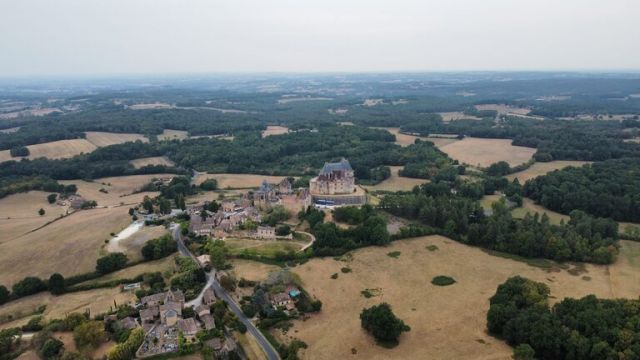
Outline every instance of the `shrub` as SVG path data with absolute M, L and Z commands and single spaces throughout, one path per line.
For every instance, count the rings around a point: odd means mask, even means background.
M 348 267 L 342 267 L 341 270 L 342 273 L 348 273 L 352 272 L 352 269 Z
M 387 256 L 394 258 L 396 258 L 396 259 L 400 256 L 401 252 L 399 251 L 395 251 L 387 253 Z
M 337 279 L 338 277 L 338 273 L 335 273 L 331 275 L 331 279 Z
M 65 281 L 64 277 L 60 274 L 59 273 L 55 273 L 50 276 L 48 283 L 48 286 L 49 290 L 52 294 L 57 295 L 64 293 L 66 288 L 65 287 Z
M 52 204 L 56 202 L 57 198 L 57 194 L 53 193 L 48 195 L 47 198 L 48 203 Z
M 452 277 L 440 275 L 441 276 L 437 276 L 432 279 L 431 283 L 438 286 L 446 286 L 454 284 L 456 281 Z
M 30 153 L 28 148 L 24 146 L 18 146 L 10 149 L 10 155 L 13 157 L 19 157 L 28 156 Z
M 88 321 L 80 325 L 75 328 L 73 333 L 74 337 L 74 341 L 79 348 L 95 348 L 107 339 L 107 335 L 104 329 L 104 325 L 98 321 Z
M 99 258 L 96 265 L 96 271 L 101 274 L 105 274 L 116 271 L 125 267 L 127 263 L 128 259 L 125 254 L 119 252 L 117 253 L 112 253 L 103 257 Z
M 12 286 L 12 290 L 15 296 L 21 297 L 34 294 L 47 289 L 45 283 L 40 279 L 36 277 L 27 277 Z
M 1 305 L 7 302 L 9 298 L 10 294 L 9 290 L 4 286 L 2 285 L 0 285 L 0 305 Z
M 389 304 L 386 303 L 382 303 L 363 310 L 360 315 L 361 322 L 361 326 L 375 337 L 379 342 L 385 342 L 396 343 L 398 338 L 402 332 L 410 331 L 410 327 L 406 325 L 403 321 L 394 315 Z
M 41 349 L 40 348 L 40 353 L 43 359 L 47 360 L 57 358 L 63 349 L 64 345 L 61 341 L 53 338 L 49 338 L 51 339 L 46 340 Z
M 209 191 L 217 190 L 218 188 L 218 184 L 216 179 L 208 179 L 206 180 L 200 184 L 200 187 L 202 190 Z

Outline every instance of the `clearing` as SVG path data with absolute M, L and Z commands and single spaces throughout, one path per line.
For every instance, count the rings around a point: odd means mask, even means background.
M 137 169 L 141 168 L 145 166 L 154 165 L 175 166 L 175 163 L 170 160 L 166 157 L 163 156 L 151 157 L 135 159 L 129 162 Z
M 277 135 L 287 134 L 289 132 L 289 128 L 288 127 L 280 126 L 267 126 L 267 129 L 262 131 L 262 138 L 264 138 L 268 136 Z
M 462 112 L 439 112 L 438 114 L 442 117 L 442 121 L 444 122 L 448 122 L 465 119 L 466 120 L 481 120 L 481 118 L 471 115 L 467 115 Z
M 228 238 L 224 240 L 229 249 L 230 254 L 235 254 L 246 253 L 271 257 L 275 256 L 279 252 L 299 251 L 306 243 L 289 240 L 262 240 L 246 238 Z
M 506 177 L 509 181 L 513 181 L 516 177 L 519 180 L 520 184 L 524 184 L 527 181 L 546 174 L 553 171 L 565 168 L 571 166 L 575 167 L 579 167 L 585 164 L 592 163 L 587 161 L 553 161 L 549 162 L 537 162 L 535 163 L 527 169 L 507 176 Z
M 569 216 L 556 212 L 552 211 L 534 203 L 534 201 L 528 198 L 523 198 L 523 203 L 522 207 L 512 209 L 512 214 L 514 218 L 523 218 L 528 213 L 534 214 L 537 213 L 541 216 L 545 212 L 549 218 L 549 219 L 552 224 L 559 224 L 561 220 L 565 220 L 565 224 L 570 218 Z
M 309 344 L 309 348 L 300 352 L 303 359 L 337 359 L 342 358 L 367 359 L 410 358 L 450 359 L 511 359 L 512 349 L 503 342 L 486 334 L 486 314 L 489 305 L 488 300 L 495 292 L 497 286 L 511 276 L 520 275 L 548 284 L 555 301 L 568 297 L 580 297 L 590 294 L 605 298 L 625 297 L 636 298 L 640 288 L 640 283 L 633 280 L 640 266 L 640 243 L 623 241 L 621 259 L 612 266 L 597 266 L 588 264 L 566 265 L 575 274 L 581 271 L 581 275 L 573 275 L 565 269 L 558 267 L 545 268 L 530 266 L 523 262 L 491 255 L 481 249 L 467 246 L 441 236 L 429 236 L 397 241 L 386 247 L 371 247 L 354 251 L 352 260 L 345 262 L 328 258 L 315 258 L 291 270 L 300 276 L 307 291 L 323 302 L 322 312 L 305 321 L 296 320 L 286 336 L 279 330 L 273 330 L 280 339 L 298 337 Z M 373 339 L 361 329 L 359 315 L 362 309 L 382 302 L 388 302 L 393 307 L 393 311 L 411 327 L 411 331 L 403 334 L 397 347 L 389 349 L 376 345 Z M 442 274 L 455 278 L 458 283 L 445 287 L 434 286 L 430 282 L 433 277 Z M 365 289 L 380 289 L 379 295 L 366 299 L 360 292 Z M 386 255 L 392 251 L 401 251 L 402 262 Z M 352 269 L 352 273 L 342 274 L 340 269 L 346 266 Z M 438 251 L 428 251 L 428 245 L 437 245 Z M 333 273 L 340 273 L 337 279 L 329 278 Z
M 12 238 L 0 244 L 0 284 L 10 286 L 17 281 L 27 276 L 38 276 L 42 278 L 47 278 L 55 272 L 59 272 L 66 277 L 95 270 L 96 261 L 99 256 L 102 245 L 111 237 L 109 233 L 117 233 L 131 222 L 127 207 L 118 208 L 100 208 L 75 212 L 42 228 L 18 237 Z
M 480 111 L 490 110 L 499 112 L 499 114 L 520 116 L 524 115 L 528 115 L 531 111 L 531 109 L 503 104 L 481 104 L 479 105 L 475 105 L 475 108 Z
M 199 185 L 207 179 L 217 179 L 219 189 L 237 189 L 256 188 L 260 186 L 263 180 L 267 180 L 271 184 L 276 184 L 286 177 L 282 176 L 273 176 L 250 174 L 228 174 L 225 173 L 221 174 L 200 174 L 194 178 L 193 183 Z
M 98 147 L 102 147 L 129 142 L 141 141 L 142 142 L 148 142 L 149 140 L 141 134 L 129 133 L 121 133 L 99 132 L 85 132 L 86 139 L 93 144 Z
M 164 129 L 162 134 L 156 136 L 159 141 L 178 140 L 183 140 L 188 138 L 188 132 L 186 131 L 178 130 Z
M 508 139 L 492 139 L 467 137 L 462 140 L 451 143 L 441 147 L 440 149 L 452 158 L 468 165 L 483 167 L 487 167 L 492 164 L 501 161 L 506 161 L 511 166 L 516 166 L 529 161 L 537 149 L 511 145 L 512 140 Z
M 433 142 L 435 146 L 439 148 L 457 141 L 456 135 L 437 136 L 430 136 L 428 137 L 412 135 L 405 134 L 400 132 L 400 128 L 394 127 L 373 127 L 371 128 L 386 130 L 392 134 L 395 135 L 396 139 L 395 143 L 403 147 L 405 147 L 414 144 L 416 139 L 419 139 L 427 141 Z
M 177 270 L 177 266 L 175 263 L 175 256 L 171 255 L 162 259 L 146 262 L 120 270 L 103 276 L 99 278 L 81 283 L 82 284 L 100 283 L 118 279 L 130 279 L 145 273 L 158 272 L 164 273 L 167 272 L 172 273 Z
M 117 241 L 111 240 L 105 248 L 106 252 L 124 252 L 131 261 L 142 260 L 141 250 L 147 241 L 158 238 L 170 232 L 163 226 L 144 226 L 142 220 L 140 220 L 140 224 L 142 227 L 129 236 Z
M 233 266 L 232 272 L 235 274 L 236 279 L 240 280 L 239 279 L 243 278 L 247 280 L 257 281 L 261 281 L 265 280 L 270 272 L 280 270 L 280 267 L 275 265 L 271 265 L 254 261 L 239 259 L 234 259 L 231 261 Z
M 402 166 L 389 166 L 391 172 L 391 176 L 387 179 L 383 181 L 378 184 L 369 186 L 362 186 L 369 191 L 408 191 L 412 190 L 416 186 L 430 181 L 426 179 L 422 179 L 403 177 L 399 175 L 399 171 L 404 167 Z
M 25 158 L 33 159 L 42 157 L 53 159 L 69 158 L 84 153 L 89 153 L 95 150 L 97 147 L 86 139 L 70 139 L 31 145 L 26 146 L 28 147 L 30 154 Z M 17 160 L 21 159 L 23 157 L 11 157 L 9 150 L 0 151 L 0 161 Z
M 129 109 L 136 110 L 160 109 L 170 109 L 175 107 L 171 104 L 155 102 L 157 103 L 144 103 L 136 104 L 128 106 Z
M 31 192 L 10 195 L 4 198 L 0 199 L 0 244 L 25 234 L 30 231 L 35 229 L 48 223 L 67 213 L 67 207 L 54 204 L 49 204 L 46 198 L 51 193 L 40 191 L 29 191 Z M 39 216 L 37 211 L 41 208 L 45 210 L 45 215 Z
M 78 188 L 77 193 L 88 200 L 93 200 L 97 201 L 99 207 L 107 206 L 131 205 L 140 203 L 143 199 L 145 195 L 152 197 L 157 195 L 157 192 L 146 192 L 134 193 L 155 178 L 162 178 L 176 176 L 173 174 L 148 174 L 146 175 L 136 175 L 115 177 L 99 178 L 91 182 L 80 180 L 73 180 L 61 181 L 59 182 L 66 185 L 71 184 L 75 184 Z

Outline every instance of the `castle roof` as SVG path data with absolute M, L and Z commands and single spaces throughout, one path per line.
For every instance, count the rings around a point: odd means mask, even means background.
M 332 173 L 336 171 L 353 171 L 353 170 L 349 162 L 349 161 L 344 158 L 339 162 L 331 163 L 325 163 L 319 175 L 323 175 Z

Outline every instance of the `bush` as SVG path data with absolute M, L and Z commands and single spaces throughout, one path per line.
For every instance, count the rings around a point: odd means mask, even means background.
M 66 288 L 65 285 L 65 281 L 64 277 L 60 274 L 59 273 L 55 273 L 50 276 L 48 283 L 48 286 L 49 290 L 52 294 L 57 295 L 64 293 Z
M 454 284 L 456 281 L 452 277 L 440 275 L 441 276 L 437 276 L 432 279 L 431 283 L 438 286 L 446 286 Z
M 53 338 L 49 338 L 44 344 L 40 350 L 40 353 L 43 359 L 47 360 L 57 358 L 60 353 L 62 352 L 64 345 L 61 341 Z
M 57 198 L 57 194 L 53 193 L 48 195 L 47 198 L 48 203 L 52 204 L 56 202 Z
M 291 233 L 291 229 L 290 226 L 285 224 L 285 225 L 278 226 L 275 231 L 277 236 L 286 236 L 290 234 Z
M 244 304 L 240 306 L 243 312 L 248 318 L 252 318 L 254 317 L 256 313 L 256 309 L 253 305 L 249 304 Z
M 10 296 L 10 292 L 9 291 L 5 286 L 1 285 L 0 286 L 0 305 L 1 305 L 7 302 Z
M 22 331 L 30 332 L 34 332 L 41 331 L 43 328 L 42 324 L 43 318 L 42 316 L 35 316 L 28 321 L 28 323 L 21 327 Z
M 218 184 L 216 179 L 208 179 L 206 180 L 200 184 L 200 187 L 202 190 L 209 191 L 217 190 L 218 188 Z
M 352 272 L 352 269 L 348 267 L 342 267 L 341 270 L 342 273 L 348 273 Z
M 385 342 L 396 343 L 398 338 L 402 332 L 410 331 L 410 327 L 394 315 L 389 304 L 385 303 L 382 303 L 363 310 L 360 316 L 361 322 L 361 326 L 375 337 L 379 342 Z
M 101 274 L 105 274 L 116 271 L 125 267 L 127 263 L 128 259 L 125 254 L 117 252 L 119 253 L 112 253 L 103 257 L 99 258 L 96 265 L 96 271 Z
M 88 321 L 74 328 L 74 340 L 76 344 L 79 348 L 95 348 L 107 339 L 107 335 L 104 329 L 104 325 L 98 321 Z
M 156 260 L 167 256 L 177 251 L 177 244 L 170 235 L 166 235 L 159 238 L 155 239 L 149 241 L 142 247 L 141 252 L 145 260 Z
M 22 297 L 34 294 L 47 289 L 47 287 L 44 282 L 40 279 L 36 277 L 27 277 L 12 286 L 12 290 L 15 296 Z
M 10 155 L 13 157 L 21 157 L 28 156 L 30 153 L 28 148 L 24 146 L 17 146 L 19 147 L 14 147 L 10 149 Z

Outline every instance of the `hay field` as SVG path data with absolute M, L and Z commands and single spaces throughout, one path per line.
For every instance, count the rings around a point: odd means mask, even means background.
M 244 278 L 248 280 L 256 281 L 260 281 L 265 280 L 270 272 L 279 270 L 281 268 L 275 265 L 271 265 L 254 261 L 239 259 L 233 259 L 231 262 L 233 266 L 232 272 L 234 273 L 237 279 Z
M 179 130 L 164 129 L 162 134 L 158 135 L 157 137 L 159 141 L 178 140 L 183 140 L 188 138 L 188 132 Z
M 516 177 L 521 184 L 523 184 L 528 180 L 544 175 L 552 171 L 562 169 L 571 166 L 575 167 L 579 167 L 585 164 L 592 163 L 587 161 L 552 161 L 550 162 L 537 162 L 527 169 L 507 176 L 506 177 L 509 181 L 513 181 Z
M 172 272 L 178 269 L 175 263 L 175 256 L 169 256 L 162 259 L 146 262 L 133 266 L 108 274 L 97 279 L 81 283 L 84 284 L 102 282 L 118 279 L 130 279 L 142 274 L 152 272 L 159 272 L 163 273 L 167 271 Z
M 233 189 L 256 188 L 260 186 L 263 180 L 267 180 L 271 184 L 276 184 L 286 177 L 282 176 L 273 176 L 249 174 L 201 174 L 194 179 L 194 184 L 199 185 L 207 179 L 217 179 L 219 189 Z
M 575 276 L 560 268 L 544 269 L 506 258 L 490 255 L 478 248 L 470 247 L 440 236 L 430 236 L 393 242 L 390 246 L 365 248 L 353 252 L 353 258 L 350 262 L 337 261 L 331 258 L 315 258 L 291 270 L 300 276 L 307 292 L 323 301 L 322 312 L 305 321 L 293 321 L 294 325 L 285 336 L 280 330 L 275 330 L 276 335 L 289 341 L 291 336 L 298 337 L 309 344 L 309 348 L 301 353 L 303 359 L 387 359 L 391 358 L 404 359 L 412 358 L 429 359 L 511 359 L 512 349 L 503 342 L 486 334 L 486 314 L 489 305 L 488 300 L 495 292 L 497 286 L 511 276 L 520 275 L 548 284 L 556 301 L 568 297 L 580 297 L 592 293 L 604 298 L 621 297 L 635 298 L 640 291 L 640 283 L 632 280 L 640 268 L 640 243 L 623 242 L 623 254 L 620 261 L 611 266 L 584 265 L 584 273 Z M 398 347 L 387 349 L 376 345 L 373 339 L 361 329 L 359 315 L 362 308 L 388 301 L 396 314 L 412 328 L 410 332 L 402 334 Z M 454 286 L 436 287 L 429 282 L 436 275 L 451 275 L 457 282 Z M 380 289 L 380 295 L 367 299 L 359 293 L 366 288 Z M 399 259 L 387 256 L 390 251 L 400 251 Z M 345 275 L 340 270 L 345 265 L 353 271 Z M 439 249 L 431 252 L 425 248 L 429 245 L 436 245 Z M 340 274 L 336 280 L 329 278 L 334 272 Z M 357 353 L 352 355 L 351 348 L 356 348 Z
M 157 103 L 144 103 L 136 104 L 128 106 L 129 109 L 136 110 L 160 109 L 170 109 L 175 107 L 171 104 L 155 102 Z
M 462 140 L 443 146 L 440 149 L 452 158 L 464 163 L 474 166 L 486 167 L 499 161 L 505 161 L 512 166 L 516 166 L 529 161 L 537 149 L 511 145 L 512 140 L 508 139 L 490 139 L 466 137 Z
M 104 312 L 108 312 L 110 307 L 113 307 L 114 299 L 118 305 L 135 302 L 136 298 L 134 294 L 130 292 L 121 292 L 118 286 L 114 288 L 98 289 L 86 291 L 70 293 L 58 296 L 54 296 L 47 292 L 45 292 L 22 298 L 18 301 L 14 301 L 0 306 L 0 318 L 5 318 L 8 314 L 27 316 L 31 314 L 41 305 L 46 305 L 46 309 L 43 314 L 46 320 L 60 318 L 64 318 L 68 313 L 75 312 L 83 312 L 89 308 L 92 316 Z M 0 326 L 4 328 L 13 326 L 17 323 L 26 322 L 26 317 L 20 321 L 16 321 L 12 323 L 6 323 Z
M 150 165 L 156 165 L 173 166 L 176 164 L 164 156 L 157 157 L 151 157 L 135 159 L 129 162 L 137 169 Z
M 289 132 L 289 128 L 288 127 L 280 126 L 267 126 L 267 129 L 262 131 L 261 136 L 264 138 L 268 136 L 275 135 L 287 134 Z
M 465 119 L 466 120 L 480 120 L 482 119 L 472 115 L 467 115 L 462 112 L 440 112 L 438 113 L 442 118 L 443 122 L 448 122 Z
M 137 141 L 148 142 L 149 140 L 141 134 L 129 133 L 121 133 L 99 132 L 85 132 L 86 139 L 97 147 L 101 147 L 128 142 L 133 142 Z
M 395 143 L 403 147 L 405 147 L 414 144 L 415 140 L 418 139 L 433 142 L 435 146 L 439 148 L 457 141 L 459 140 L 455 138 L 439 137 L 428 137 L 411 135 L 400 133 L 400 129 L 395 127 L 374 127 L 372 128 L 386 130 L 392 134 L 395 135 L 396 139 Z
M 106 249 L 110 252 L 124 252 L 130 260 L 142 260 L 141 250 L 145 243 L 150 240 L 158 238 L 170 232 L 163 226 L 145 226 L 130 237 L 123 239 L 115 246 L 111 248 L 112 243 L 109 244 Z
M 116 177 L 111 177 L 96 179 L 92 182 L 80 180 L 68 180 L 59 182 L 66 185 L 71 184 L 75 184 L 78 189 L 77 193 L 87 199 L 97 201 L 98 206 L 116 206 L 121 204 L 136 204 L 142 201 L 145 195 L 152 197 L 158 194 L 154 192 L 133 193 L 149 182 L 154 178 L 169 177 L 176 176 L 172 174 L 147 174 L 145 175 L 136 175 Z M 101 192 L 100 189 L 104 189 L 107 193 Z
M 378 184 L 371 186 L 362 186 L 366 189 L 370 191 L 375 191 L 379 190 L 386 191 L 408 191 L 412 190 L 414 186 L 420 185 L 424 183 L 429 182 L 429 180 L 404 177 L 401 177 L 398 173 L 404 166 L 389 166 L 391 172 L 391 176 L 387 179 L 383 181 Z
M 41 191 L 30 191 L 30 192 L 11 195 L 4 198 L 0 199 L 0 244 L 7 242 L 28 232 L 46 224 L 51 221 L 66 213 L 67 207 L 49 204 L 46 198 L 49 193 Z M 45 215 L 41 216 L 37 213 L 40 208 L 45 209 Z
M 528 115 L 531 111 L 531 109 L 519 107 L 503 104 L 481 104 L 479 105 L 475 105 L 475 108 L 480 111 L 489 110 L 497 111 L 499 114 L 522 115 Z
M 119 208 L 101 208 L 76 212 L 45 227 L 22 236 L 13 238 L 0 244 L 0 284 L 10 285 L 23 278 L 30 275 L 47 278 L 56 271 L 66 276 L 93 271 L 102 246 L 110 237 L 110 233 L 117 233 L 131 222 L 126 207 Z
M 63 140 L 27 146 L 30 153 L 26 158 L 32 159 L 42 157 L 53 159 L 69 158 L 82 153 L 89 153 L 95 150 L 97 147 L 86 139 L 73 139 L 69 140 Z M 0 162 L 11 160 L 19 160 L 20 158 L 11 157 L 9 150 L 0 151 Z

